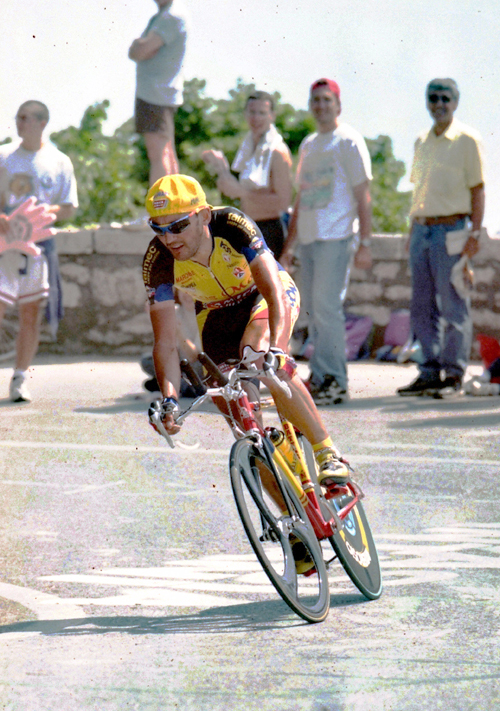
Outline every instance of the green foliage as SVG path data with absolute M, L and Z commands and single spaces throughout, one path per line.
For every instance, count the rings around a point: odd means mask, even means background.
M 180 163 L 180 169 L 197 177 L 206 189 L 208 199 L 213 205 L 221 204 L 222 197 L 216 186 L 216 178 L 207 168 L 201 157 L 202 152 L 210 148 L 221 150 L 231 163 L 235 156 L 243 135 L 248 131 L 244 116 L 244 110 L 247 98 L 256 88 L 254 84 L 245 84 L 239 79 L 235 88 L 229 91 L 229 99 L 213 99 L 206 97 L 204 93 L 206 82 L 198 79 L 192 79 L 184 84 L 184 102 L 176 114 L 175 123 L 177 150 Z M 274 92 L 277 109 L 276 125 L 295 155 L 303 138 L 314 129 L 313 121 L 307 112 L 295 110 L 290 104 L 280 104 L 280 93 Z M 232 202 L 224 198 L 224 203 Z
M 373 180 L 371 186 L 373 233 L 400 233 L 408 231 L 408 217 L 411 200 L 411 192 L 398 192 L 397 187 L 400 180 L 405 174 L 405 166 L 403 162 L 395 158 L 391 140 L 388 136 L 380 135 L 375 139 L 366 139 L 368 149 L 370 153 L 372 164 Z
M 71 127 L 51 135 L 52 141 L 71 158 L 75 169 L 80 205 L 75 221 L 77 225 L 130 221 L 144 213 L 144 200 L 148 186 L 149 165 L 143 138 L 134 133 L 134 122 L 131 118 L 110 136 L 103 134 L 103 125 L 107 118 L 108 100 L 95 104 L 87 109 L 78 128 Z M 209 202 L 215 205 L 222 203 L 222 197 L 216 186 L 216 177 L 208 171 L 200 156 L 208 148 L 221 149 L 231 163 L 247 128 L 244 117 L 244 109 L 247 97 L 256 88 L 254 84 L 244 84 L 240 79 L 225 99 L 215 99 L 205 96 L 205 80 L 195 78 L 186 82 L 184 88 L 184 102 L 175 115 L 176 143 L 181 172 L 196 176 L 205 188 Z M 374 180 L 371 187 L 373 211 L 373 228 L 375 232 L 401 232 L 406 230 L 411 193 L 398 192 L 397 187 L 405 171 L 405 165 L 394 157 L 391 139 L 383 135 L 367 140 L 372 162 Z M 291 149 L 295 162 L 300 144 L 304 137 L 315 130 L 314 121 L 308 112 L 279 101 L 280 95 L 275 92 L 277 110 L 276 125 Z
M 145 186 L 136 176 L 136 165 L 139 161 L 139 151 L 133 131 L 133 122 L 129 121 L 122 126 L 111 136 L 104 135 L 102 130 L 110 103 L 106 100 L 89 107 L 85 112 L 79 128 L 71 127 L 51 135 L 51 139 L 59 149 L 70 157 L 73 163 L 77 181 L 80 206 L 74 221 L 78 226 L 93 223 L 109 223 L 113 221 L 123 222 L 135 218 L 142 210 L 145 194 Z
M 197 177 L 206 190 L 209 201 L 214 205 L 221 204 L 222 197 L 216 187 L 216 177 L 208 171 L 201 157 L 202 152 L 210 148 L 221 150 L 231 163 L 235 156 L 243 135 L 248 130 L 244 117 L 245 98 L 256 89 L 254 84 L 246 85 L 238 80 L 236 88 L 229 92 L 229 98 L 216 100 L 208 98 L 204 95 L 205 81 L 194 79 L 185 83 L 184 92 L 184 104 L 176 114 L 175 125 L 178 154 L 182 170 Z M 404 232 L 407 228 L 407 217 L 410 205 L 410 193 L 398 192 L 397 187 L 405 172 L 405 164 L 394 157 L 391 138 L 380 136 L 375 139 L 366 139 L 372 160 L 373 182 L 371 186 L 373 213 L 373 231 L 378 232 Z M 280 96 L 276 91 L 274 95 L 277 109 L 276 124 L 295 158 L 302 140 L 315 130 L 315 122 L 309 112 L 295 109 L 289 104 L 279 102 Z M 226 204 L 231 201 L 224 198 Z

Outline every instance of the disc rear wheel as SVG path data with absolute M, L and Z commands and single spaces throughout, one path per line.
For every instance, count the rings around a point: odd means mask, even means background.
M 327 500 L 317 481 L 317 473 L 315 460 L 309 443 L 302 435 L 300 439 L 307 463 L 325 518 L 331 518 L 333 512 L 337 517 L 342 516 L 340 528 L 328 539 L 347 575 L 362 594 L 369 599 L 377 599 L 382 594 L 382 579 L 380 565 L 377 551 L 368 520 L 362 502 L 358 501 L 352 509 L 343 517 L 342 511 L 354 498 L 353 492 Z

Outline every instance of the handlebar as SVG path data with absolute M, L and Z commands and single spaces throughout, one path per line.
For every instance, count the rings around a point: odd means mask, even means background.
M 289 387 L 286 382 L 280 379 L 277 375 L 276 371 L 277 359 L 273 353 L 269 352 L 265 355 L 263 369 L 267 376 L 274 382 L 284 391 L 288 398 L 292 398 L 292 394 Z
M 204 394 L 206 391 L 206 387 L 197 373 L 189 361 L 184 357 L 180 362 L 181 371 L 184 373 L 198 395 Z
M 148 416 L 150 422 L 165 439 L 171 448 L 175 448 L 174 442 L 171 436 L 166 431 L 162 422 L 161 415 L 161 405 L 159 400 L 154 400 L 150 405 L 148 409 Z
M 209 374 L 216 382 L 216 383 L 222 387 L 229 384 L 229 380 L 215 364 L 207 354 L 202 352 L 198 355 L 198 359 L 205 368 Z
M 188 414 L 209 397 L 217 395 L 225 395 L 229 400 L 240 388 L 238 380 L 243 379 L 249 379 L 263 377 L 271 379 L 279 387 L 284 391 L 289 399 L 292 395 L 289 386 L 277 376 L 275 368 L 277 360 L 275 356 L 271 353 L 266 354 L 262 370 L 258 370 L 255 366 L 249 366 L 244 370 L 238 368 L 242 364 L 236 360 L 233 370 L 229 371 L 229 376 L 222 372 L 219 368 L 206 353 L 202 352 L 198 356 L 199 361 L 216 384 L 216 388 L 207 388 L 206 384 L 202 381 L 190 363 L 185 358 L 181 362 L 181 369 L 187 378 L 200 395 L 182 412 L 174 416 L 176 422 L 180 424 Z M 166 431 L 161 418 L 161 406 L 160 401 L 153 401 L 150 406 L 148 412 L 150 422 L 165 439 L 171 448 L 175 447 L 173 438 Z

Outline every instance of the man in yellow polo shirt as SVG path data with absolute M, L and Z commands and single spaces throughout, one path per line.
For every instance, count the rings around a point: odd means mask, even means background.
M 418 378 L 409 385 L 398 390 L 400 396 L 429 395 L 440 397 L 447 392 L 459 391 L 470 354 L 472 335 L 472 323 L 470 313 L 470 298 L 451 283 L 454 278 L 453 268 L 463 256 L 472 257 L 478 252 L 481 225 L 484 213 L 484 181 L 481 137 L 475 130 L 457 121 L 453 116 L 459 101 L 458 87 L 453 79 L 433 79 L 426 87 L 427 107 L 434 122 L 433 128 L 419 136 L 416 142 L 411 177 L 414 187 L 411 210 L 410 261 L 412 280 L 411 322 L 414 334 L 422 346 L 423 358 Z

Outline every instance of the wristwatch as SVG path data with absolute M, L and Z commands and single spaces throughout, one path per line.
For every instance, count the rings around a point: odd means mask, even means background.
M 176 399 L 172 397 L 166 397 L 161 401 L 162 415 L 169 414 L 179 411 L 179 405 Z
M 369 237 L 365 238 L 361 238 L 360 241 L 360 245 L 365 247 L 369 247 L 371 244 L 371 238 L 367 238 Z

